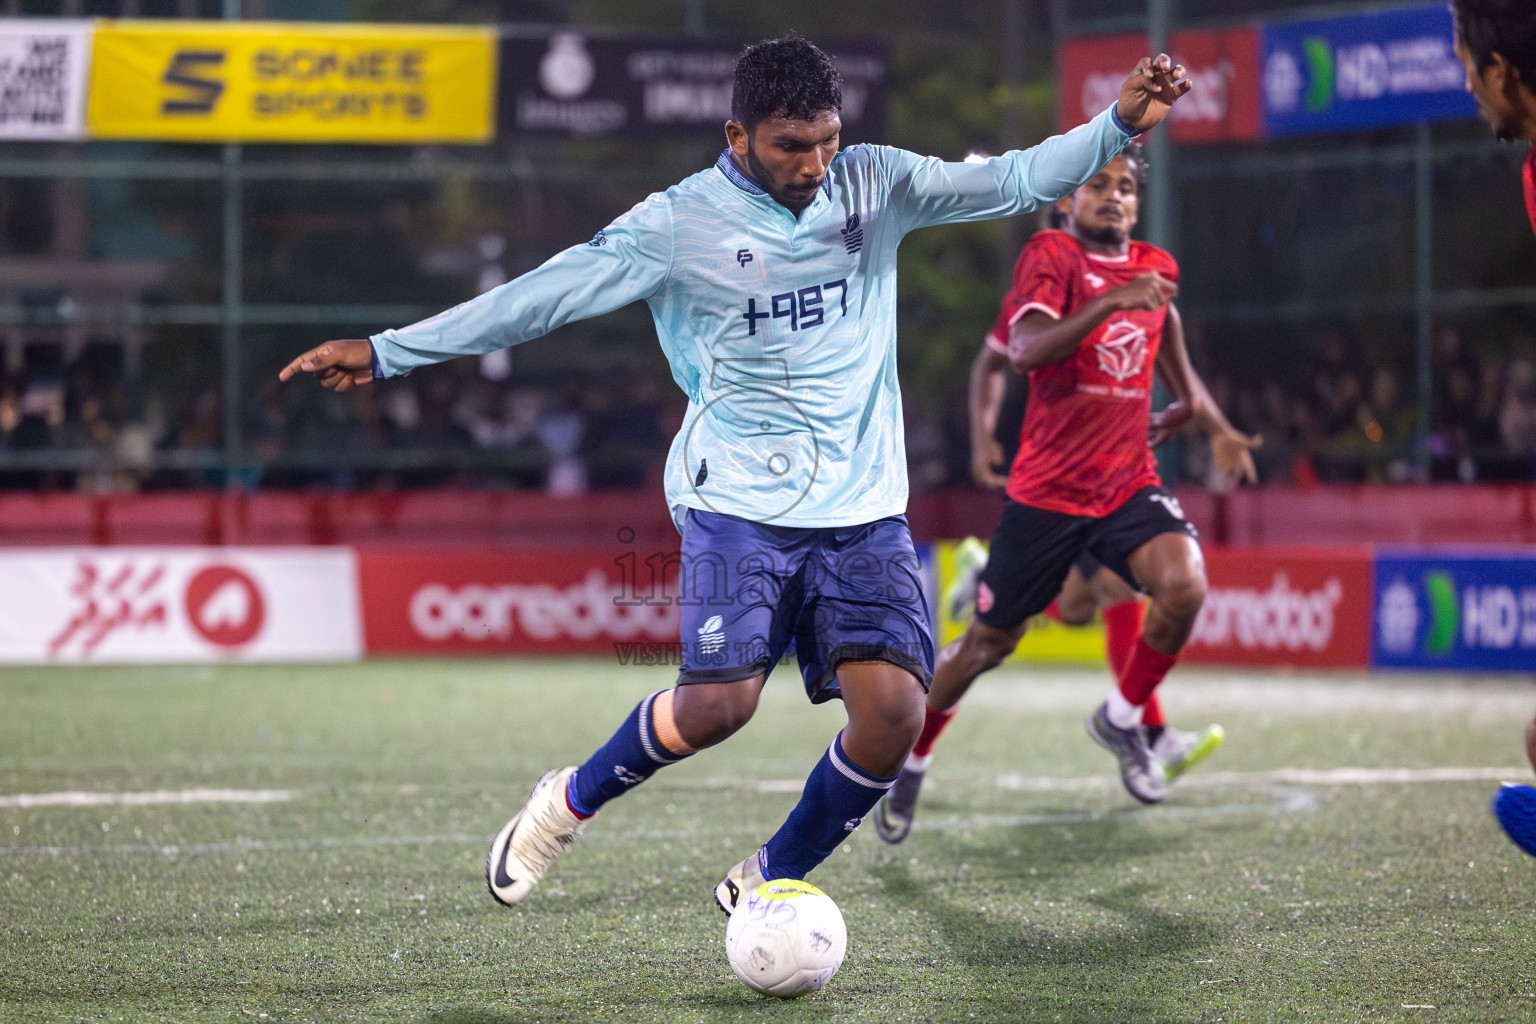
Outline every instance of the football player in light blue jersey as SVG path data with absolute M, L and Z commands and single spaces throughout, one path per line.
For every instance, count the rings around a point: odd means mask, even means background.
M 793 644 L 811 701 L 843 699 L 849 721 L 812 771 L 796 809 L 765 845 L 730 870 L 714 892 L 725 912 L 764 879 L 802 878 L 842 843 L 896 777 L 920 729 L 933 666 L 931 630 L 905 514 L 907 485 L 896 361 L 896 250 L 905 233 L 924 226 L 1017 215 L 1049 204 L 1091 178 L 1135 135 L 1160 123 L 1190 82 L 1165 55 L 1143 59 L 1122 87 L 1118 102 L 1086 125 L 1036 146 L 974 164 L 949 163 L 888 147 L 860 145 L 839 153 L 841 82 L 829 57 L 794 34 L 747 47 L 737 65 L 726 148 L 714 166 L 643 202 L 596 235 L 515 280 L 429 320 L 367 339 L 328 342 L 294 359 L 279 376 L 309 372 L 337 391 L 460 355 L 487 353 L 644 298 L 675 379 L 691 402 L 667 463 L 665 494 L 681 535 L 682 670 L 675 688 L 650 695 L 585 763 L 545 774 L 522 809 L 493 839 L 486 876 L 493 897 L 508 905 L 521 901 L 602 805 L 669 765 L 730 736 L 750 719 L 770 670 Z

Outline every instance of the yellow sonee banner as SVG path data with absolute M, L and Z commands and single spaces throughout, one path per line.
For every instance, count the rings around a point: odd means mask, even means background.
M 1040 615 L 1033 620 L 1015 652 L 1007 659 L 1010 663 L 1041 662 L 1101 665 L 1105 664 L 1105 639 L 1102 618 L 1097 616 L 1092 624 L 1080 627 L 1067 626 Z M 956 578 L 954 559 L 955 541 L 935 541 L 930 549 L 938 596 L 937 641 L 941 647 L 959 637 L 964 630 L 967 618 L 955 618 L 950 603 L 950 590 Z
M 495 31 L 444 27 L 164 21 L 102 21 L 95 30 L 87 115 L 88 135 L 98 138 L 237 142 L 481 143 L 494 134 L 498 44 Z

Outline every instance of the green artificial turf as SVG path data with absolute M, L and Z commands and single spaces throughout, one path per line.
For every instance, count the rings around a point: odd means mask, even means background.
M 889 848 L 866 826 L 810 878 L 840 903 L 851 935 L 844 968 L 823 993 L 785 1003 L 756 996 L 733 977 L 723 955 L 724 920 L 709 896 L 721 873 L 771 834 L 796 799 L 799 783 L 842 722 L 841 705 L 808 706 L 791 665 L 774 675 L 754 722 L 725 745 L 663 772 L 635 794 L 609 806 L 521 909 L 500 908 L 484 891 L 485 847 L 543 770 L 583 759 L 643 695 L 670 684 L 670 672 L 597 662 L 404 661 L 335 667 L 2 669 L 0 681 L 0 1021 L 160 1021 L 365 1020 L 481 1024 L 518 1021 L 1536 1021 L 1536 861 L 1510 845 L 1486 811 L 1495 780 L 1434 780 L 1424 768 L 1506 768 L 1522 779 L 1521 727 L 1536 703 L 1530 679 L 1294 676 L 1179 670 L 1165 697 L 1176 725 L 1225 724 L 1227 747 L 1175 786 L 1164 806 L 1140 808 L 1119 787 L 1110 758 L 1083 735 L 1082 719 L 1108 688 L 1102 673 L 1015 669 L 983 678 L 940 746 L 913 836 Z M 275 802 L 20 808 L 18 794 L 179 791 L 197 788 L 289 792 Z M 1283 769 L 1346 767 L 1410 769 L 1401 779 L 1286 774 Z

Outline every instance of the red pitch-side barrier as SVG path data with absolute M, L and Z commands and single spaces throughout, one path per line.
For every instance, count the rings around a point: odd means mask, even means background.
M 676 535 L 659 489 L 557 499 L 537 492 L 435 491 L 393 493 L 259 492 L 231 496 L 218 493 L 178 492 L 100 496 L 65 493 L 0 492 L 0 546 L 85 545 L 257 545 L 327 544 L 559 547 L 611 544 L 625 528 L 635 532 L 632 542 L 645 549 L 676 544 Z M 1208 545 L 1457 544 L 1536 544 L 1536 485 L 1361 486 L 1302 488 L 1267 487 L 1218 496 L 1196 486 L 1175 491 Z M 966 486 L 913 494 L 907 515 L 919 544 L 941 537 L 989 536 L 1001 511 L 1000 495 Z

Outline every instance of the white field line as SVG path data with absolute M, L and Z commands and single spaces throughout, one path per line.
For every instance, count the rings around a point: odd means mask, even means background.
M 1343 767 L 1330 769 L 1286 768 L 1262 772 L 1194 772 L 1175 783 L 1178 788 L 1257 787 L 1280 785 L 1325 786 L 1414 784 L 1524 780 L 1530 777 L 1530 768 L 1456 767 L 1418 769 Z M 1067 778 L 1032 776 L 1019 773 L 1006 773 L 996 776 L 995 785 L 1001 789 L 1019 791 L 1066 792 L 1116 788 L 1121 784 L 1118 776 L 1102 775 Z
M 290 801 L 298 797 L 298 790 L 245 790 L 197 788 L 184 790 L 115 793 L 109 792 L 71 791 L 29 794 L 0 795 L 0 808 L 81 807 L 116 806 L 177 805 L 215 803 L 269 803 Z
M 915 831 L 1062 826 L 1120 819 L 1194 820 L 1280 813 L 1305 813 L 1316 809 L 1316 800 L 1306 791 L 1287 787 L 1499 781 L 1527 776 L 1526 768 L 1467 768 L 1416 769 L 1364 768 L 1314 769 L 1289 768 L 1266 772 L 1196 774 L 1177 783 L 1180 788 L 1246 787 L 1270 797 L 1254 803 L 1203 807 L 1125 807 L 1102 811 L 1077 811 L 1037 814 L 983 814 L 938 816 L 914 822 Z M 368 847 L 481 846 L 489 842 L 489 833 L 416 836 L 354 836 L 271 841 L 248 839 L 220 842 L 169 844 L 134 843 L 105 846 L 0 845 L 0 856 L 98 856 L 104 854 L 134 854 L 172 857 L 257 852 L 281 852 Z M 298 791 L 187 790 L 121 794 L 77 793 L 13 795 L 0 806 L 22 807 L 229 802 L 270 802 L 298 798 Z M 757 834 L 761 830 L 755 822 L 736 825 L 722 822 L 708 829 L 651 829 L 597 830 L 586 838 L 588 843 L 632 843 L 638 840 L 685 840 L 720 837 L 728 833 Z M 999 789 L 1068 792 L 1119 787 L 1119 778 L 1110 775 L 1073 778 L 1035 777 L 1005 774 L 994 779 Z M 798 779 L 764 780 L 744 786 L 740 779 L 698 779 L 680 789 L 750 788 L 760 793 L 797 793 L 805 783 Z

